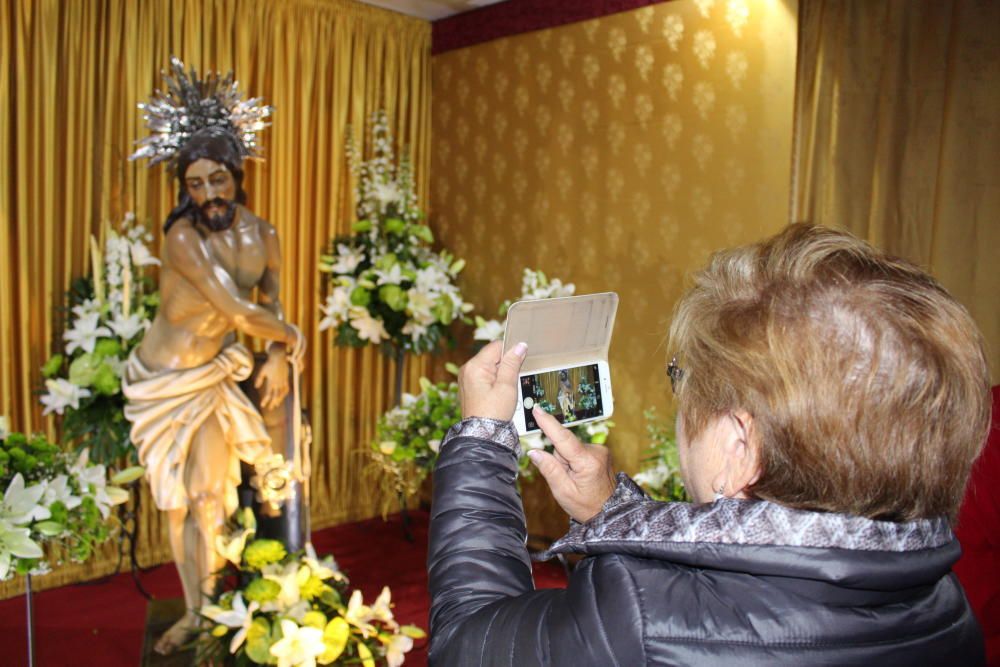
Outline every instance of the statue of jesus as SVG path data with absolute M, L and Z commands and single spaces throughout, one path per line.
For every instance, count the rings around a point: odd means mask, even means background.
M 161 254 L 160 307 L 150 329 L 131 357 L 125 373 L 126 416 L 132 423 L 132 436 L 158 508 L 168 513 L 171 547 L 184 590 L 187 613 L 157 641 L 156 651 L 167 655 L 189 640 L 198 625 L 197 611 L 216 587 L 215 573 L 225 565 L 215 546 L 227 518 L 236 510 L 241 460 L 251 464 L 270 454 L 275 425 L 281 426 L 289 415 L 284 400 L 289 391 L 289 365 L 300 363 L 305 341 L 297 328 L 285 322 L 279 297 L 280 251 L 276 229 L 244 207 L 242 156 L 238 137 L 224 129 L 210 126 L 191 134 L 172 160 L 180 186 L 179 202 L 166 219 Z M 253 355 L 235 339 L 238 332 L 269 341 L 266 358 L 253 381 L 260 394 L 259 412 L 237 385 L 253 373 Z

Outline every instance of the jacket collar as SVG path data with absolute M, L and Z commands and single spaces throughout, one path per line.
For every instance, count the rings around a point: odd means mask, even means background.
M 668 560 L 694 566 L 738 570 L 759 575 L 790 576 L 875 588 L 919 585 L 937 580 L 946 573 L 960 552 L 948 522 L 944 517 L 906 522 L 878 521 L 861 517 L 794 509 L 766 501 L 723 499 L 708 504 L 662 503 L 650 500 L 628 476 L 620 474 L 618 486 L 602 512 L 585 524 L 576 523 L 540 557 L 546 558 L 563 553 L 586 554 L 617 553 Z

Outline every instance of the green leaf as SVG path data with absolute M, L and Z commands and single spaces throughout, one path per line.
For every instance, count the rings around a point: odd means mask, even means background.
M 69 381 L 74 384 L 80 387 L 88 387 L 92 385 L 95 379 L 102 362 L 94 353 L 85 353 L 78 357 L 71 363 L 69 371 Z
M 445 367 L 446 371 L 453 375 L 458 376 L 460 369 L 457 365 L 451 362 L 446 362 Z
M 145 470 L 144 466 L 131 466 L 120 471 L 111 477 L 109 481 L 112 485 L 119 486 L 127 484 L 139 478 L 144 474 Z
M 429 244 L 433 242 L 434 239 L 432 231 L 425 225 L 414 225 L 411 229 L 411 234 L 417 238 Z
M 398 218 L 388 218 L 383 224 L 383 228 L 388 234 L 400 235 L 406 230 L 406 223 L 402 220 Z
M 406 307 L 408 302 L 408 298 L 405 292 L 397 285 L 384 285 L 379 290 L 379 298 L 394 311 L 399 312 L 403 311 Z
M 450 272 L 452 275 L 456 275 L 463 270 L 466 265 L 466 259 L 459 259 L 452 264 L 450 268 Z
M 120 390 L 120 383 L 119 379 L 109 365 L 102 363 L 93 378 L 93 386 L 99 393 L 110 396 L 117 394 Z
M 362 233 L 369 232 L 372 228 L 372 222 L 368 220 L 362 220 L 355 222 L 352 226 L 352 231 L 358 233 Z
M 353 289 L 350 295 L 350 302 L 354 305 L 366 307 L 371 303 L 371 294 L 369 290 L 359 286 Z
M 45 378 L 51 378 L 57 375 L 61 369 L 64 359 L 63 355 L 57 354 L 48 359 L 42 367 L 42 373 Z
M 268 664 L 275 659 L 270 653 L 270 648 L 277 640 L 268 621 L 263 617 L 258 615 L 254 619 L 247 633 L 246 640 L 246 656 L 258 664 Z
M 118 339 L 114 338 L 100 338 L 95 345 L 94 355 L 100 359 L 107 357 L 119 357 L 121 353 L 121 345 Z

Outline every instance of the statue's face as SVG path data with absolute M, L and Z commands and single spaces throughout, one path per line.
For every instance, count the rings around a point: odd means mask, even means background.
M 200 222 L 214 231 L 224 230 L 232 225 L 235 215 L 236 180 L 224 164 L 204 158 L 200 158 L 189 165 L 184 175 L 184 185 L 189 195 L 196 205 Z

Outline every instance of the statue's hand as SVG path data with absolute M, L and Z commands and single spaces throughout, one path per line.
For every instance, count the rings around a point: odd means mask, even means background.
M 254 385 L 258 390 L 261 398 L 260 403 L 261 408 L 267 410 L 279 406 L 289 392 L 288 363 L 284 350 L 272 350 L 267 359 L 261 367 L 255 380 Z

